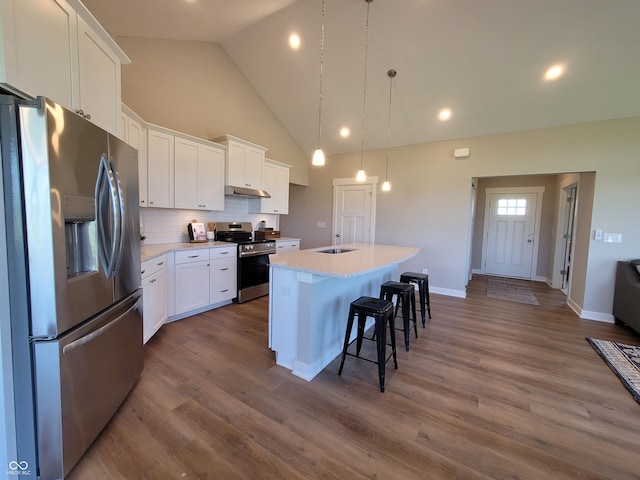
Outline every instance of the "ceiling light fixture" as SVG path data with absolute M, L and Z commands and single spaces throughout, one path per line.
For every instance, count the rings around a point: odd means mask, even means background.
M 355 181 L 362 182 L 366 181 L 366 174 L 363 168 L 364 145 L 365 135 L 365 123 L 366 101 L 367 66 L 368 50 L 369 26 L 370 3 L 374 0 L 365 0 L 367 6 L 365 36 L 365 45 L 364 68 L 363 104 L 362 111 L 361 147 L 360 160 L 360 170 L 358 170 Z
M 389 69 L 387 73 L 390 79 L 389 86 L 389 97 L 388 112 L 387 135 L 386 163 L 385 174 L 385 180 L 381 186 L 382 191 L 391 191 L 391 185 L 388 179 L 389 152 L 390 144 L 391 120 L 392 93 L 392 85 L 393 79 L 397 75 L 397 71 L 393 69 Z
M 320 53 L 319 96 L 318 119 L 318 125 L 317 148 L 313 154 L 312 161 L 312 165 L 317 166 L 321 166 L 325 165 L 325 156 L 323 151 L 320 147 L 321 128 L 322 108 L 323 78 L 324 43 L 325 12 L 325 0 L 322 0 L 322 13 L 321 30 Z
M 452 112 L 450 109 L 446 108 L 444 109 L 443 109 L 439 112 L 438 117 L 440 121 L 447 121 L 451 118 Z
M 550 81 L 558 79 L 564 73 L 564 69 L 563 65 L 558 64 L 551 67 L 545 72 L 544 79 L 548 81 Z
M 300 36 L 296 33 L 292 33 L 289 38 L 289 42 L 290 48 L 294 50 L 298 50 L 300 48 L 301 42 Z
M 340 130 L 340 135 L 342 138 L 346 138 L 350 136 L 350 129 L 347 127 L 342 127 Z

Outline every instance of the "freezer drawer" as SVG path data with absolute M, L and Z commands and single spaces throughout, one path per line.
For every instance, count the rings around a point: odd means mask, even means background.
M 53 341 L 39 341 L 33 343 L 36 377 L 36 396 L 38 448 L 41 480 L 64 478 L 109 421 L 133 387 L 143 369 L 142 325 L 141 306 L 143 299 L 139 290 L 78 329 Z

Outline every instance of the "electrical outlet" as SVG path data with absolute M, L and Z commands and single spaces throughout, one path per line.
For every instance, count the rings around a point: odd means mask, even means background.
M 423 268 L 422 273 L 424 274 L 428 274 L 428 270 L 427 268 Z

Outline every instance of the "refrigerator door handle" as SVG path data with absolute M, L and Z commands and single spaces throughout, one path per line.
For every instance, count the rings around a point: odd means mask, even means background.
M 118 193 L 111 167 L 103 154 L 101 158 L 96 185 L 95 193 L 96 199 L 96 215 L 98 231 L 98 249 L 100 258 L 104 268 L 106 277 L 110 278 L 116 273 L 114 269 L 118 247 L 120 221 L 117 219 L 118 211 L 117 203 L 118 199 Z M 104 205 L 104 197 L 106 188 L 108 188 L 110 211 L 114 217 L 111 225 L 112 231 L 108 233 L 109 219 L 105 218 Z
M 114 210 L 114 239 L 117 244 L 116 248 L 116 252 L 112 269 L 114 275 L 118 273 L 123 255 L 125 243 L 125 228 L 124 221 L 126 217 L 125 202 L 123 195 L 122 185 L 120 179 L 119 174 L 114 165 L 112 158 L 109 158 L 109 167 L 112 173 L 113 182 L 116 193 L 116 197 L 113 204 Z
M 62 353 L 65 354 L 93 340 L 103 334 L 118 323 L 119 320 L 125 317 L 133 310 L 137 308 L 142 298 L 138 297 L 138 299 L 122 314 L 107 324 L 92 332 L 84 336 L 79 338 L 63 347 Z

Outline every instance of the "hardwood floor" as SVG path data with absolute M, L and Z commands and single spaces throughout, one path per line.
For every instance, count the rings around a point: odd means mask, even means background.
M 309 478 L 354 479 L 640 479 L 640 406 L 585 340 L 588 336 L 640 345 L 640 337 L 626 327 L 581 320 L 566 306 L 563 294 L 537 282 L 530 285 L 541 305 L 535 306 L 486 298 L 484 277 L 478 276 L 469 284 L 467 300 L 431 294 L 433 318 L 412 342 L 410 352 L 398 349 L 398 371 L 388 364 L 385 394 L 379 392 L 376 366 L 348 356 L 342 376 L 337 376 L 338 358 L 310 383 L 275 365 L 274 354 L 267 347 L 267 296 L 241 305 L 234 304 L 164 326 L 146 347 L 145 372 L 119 411 L 72 472 L 70 479 L 305 479 Z

